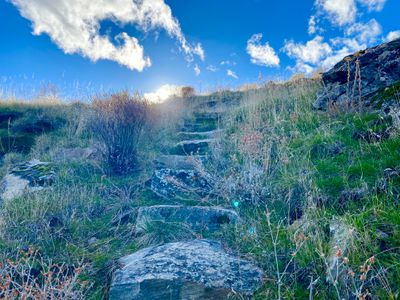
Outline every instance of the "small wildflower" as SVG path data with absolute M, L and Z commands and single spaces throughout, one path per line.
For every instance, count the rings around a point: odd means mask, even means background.
M 337 248 L 335 255 L 337 257 L 341 257 L 342 255 L 342 250 L 339 248 Z
M 344 257 L 343 260 L 343 261 L 344 264 L 348 264 L 349 262 L 349 258 L 348 257 Z
M 375 256 L 373 256 L 369 258 L 368 261 L 368 262 L 372 264 L 376 262 Z
M 365 281 L 366 279 L 366 274 L 364 273 L 360 275 L 360 279 L 361 281 Z

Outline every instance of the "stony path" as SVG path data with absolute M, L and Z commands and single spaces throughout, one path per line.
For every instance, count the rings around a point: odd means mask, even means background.
M 120 268 L 115 272 L 110 291 L 110 300 L 125 299 L 227 299 L 236 293 L 243 298 L 249 298 L 262 284 L 263 273 L 253 262 L 244 260 L 224 249 L 218 241 L 201 240 L 185 240 L 147 248 L 119 260 Z M 222 131 L 219 127 L 220 113 L 208 112 L 196 114 L 193 119 L 185 120 L 182 127 L 178 129 L 177 136 L 179 140 L 168 152 L 160 156 L 156 162 L 156 168 L 150 182 L 150 189 L 169 204 L 174 202 L 174 205 L 161 205 L 139 208 L 136 223 L 136 234 L 140 235 L 146 225 L 153 222 L 164 224 L 181 224 L 199 236 L 205 233 L 213 233 L 221 229 L 223 224 L 235 224 L 241 221 L 236 211 L 227 208 L 211 206 L 204 206 L 203 199 L 209 196 L 212 190 L 212 184 L 205 174 L 196 167 L 205 160 L 210 145 Z M 186 205 L 194 202 L 194 206 Z

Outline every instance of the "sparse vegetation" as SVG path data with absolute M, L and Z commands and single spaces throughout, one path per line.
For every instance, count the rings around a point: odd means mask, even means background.
M 114 94 L 108 99 L 95 100 L 93 104 L 94 116 L 91 124 L 94 136 L 100 140 L 104 149 L 104 154 L 108 164 L 113 173 L 119 175 L 124 175 L 137 168 L 137 158 L 138 144 L 140 140 L 142 132 L 146 122 L 148 107 L 147 102 L 137 96 L 133 97 L 126 93 Z
M 314 112 L 311 107 L 320 83 L 317 79 L 298 78 L 286 83 L 272 83 L 242 92 L 220 92 L 210 96 L 191 96 L 190 101 L 179 99 L 155 105 L 142 102 L 141 98 L 123 93 L 96 100 L 91 104 L 54 105 L 9 103 L 1 103 L 1 138 L 30 136 L 22 142 L 31 146 L 22 152 L 15 147 L 4 148 L 2 176 L 13 164 L 33 158 L 53 162 L 58 178 L 51 188 L 37 193 L 29 193 L 1 204 L 0 245 L 0 292 L 3 298 L 12 300 L 16 293 L 33 296 L 42 293 L 57 299 L 106 299 L 116 260 L 141 248 L 162 243 L 205 237 L 220 240 L 234 252 L 255 259 L 266 274 L 263 286 L 255 295 L 254 299 L 396 299 L 399 293 L 400 217 L 398 207 L 400 191 L 400 136 L 394 119 L 373 111 L 336 107 L 326 112 Z M 206 152 L 207 161 L 192 156 L 198 172 L 213 184 L 212 192 L 195 199 L 162 199 L 150 191 L 148 181 L 155 167 L 152 162 L 183 137 L 203 139 L 208 130 L 219 130 L 217 138 Z M 148 222 L 140 235 L 136 233 L 135 220 L 137 207 L 161 204 L 186 204 L 194 202 L 198 205 L 221 205 L 235 210 L 241 216 L 241 222 L 222 226 L 223 230 L 203 236 L 182 224 L 159 222 Z M 74 159 L 68 158 L 66 150 L 89 149 L 91 155 Z M 180 132 L 182 126 L 198 126 L 204 133 Z M 335 239 L 342 232 L 351 239 L 342 244 Z M 102 162 L 103 156 L 93 154 L 97 148 L 104 150 L 106 165 Z M 210 110 L 218 113 L 216 118 L 204 117 Z M 382 99 L 393 89 L 383 90 Z M 34 132 L 23 130 L 41 127 Z M 32 276 L 32 269 L 39 272 Z

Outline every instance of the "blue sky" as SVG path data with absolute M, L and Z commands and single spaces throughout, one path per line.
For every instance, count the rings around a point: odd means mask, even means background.
M 166 84 L 179 86 L 192 84 L 199 92 L 222 87 L 236 87 L 248 82 L 256 82 L 261 72 L 263 80 L 287 78 L 296 72 L 310 73 L 321 67 L 327 69 L 344 56 L 360 49 L 400 36 L 400 24 L 399 20 L 400 0 L 282 0 L 278 1 L 258 0 L 186 0 L 144 0 L 142 6 L 131 0 L 0 0 L 0 90 L 3 94 L 12 93 L 28 97 L 33 96 L 47 83 L 56 84 L 63 97 L 74 97 L 124 89 L 138 90 L 144 93 L 154 91 Z

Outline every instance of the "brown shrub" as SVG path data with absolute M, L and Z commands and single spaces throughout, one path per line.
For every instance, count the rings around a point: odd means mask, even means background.
M 93 101 L 94 115 L 92 122 L 93 135 L 104 145 L 104 155 L 111 170 L 114 174 L 121 175 L 125 174 L 133 170 L 137 167 L 137 156 L 138 146 L 148 114 L 148 103 L 137 95 L 133 97 L 126 92 L 114 94 L 104 99 L 96 99 Z
M 74 299 L 79 300 L 85 298 L 85 291 L 90 287 L 90 283 L 81 281 L 79 277 L 85 266 L 80 265 L 76 266 L 60 264 L 55 264 L 50 261 L 45 259 L 33 248 L 30 247 L 26 250 L 21 250 L 17 258 L 13 259 L 8 259 L 0 263 L 0 299 L 10 300 L 13 299 L 52 299 L 56 300 L 69 299 Z
M 191 97 L 195 95 L 195 90 L 194 88 L 189 86 L 184 86 L 186 87 L 182 87 L 181 92 L 181 94 L 183 98 L 187 98 Z

